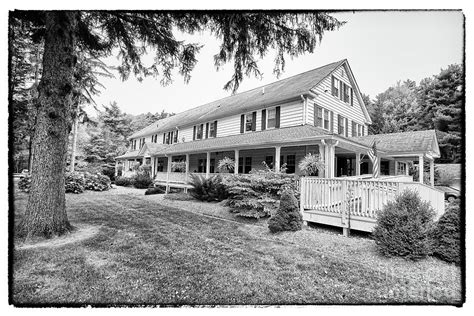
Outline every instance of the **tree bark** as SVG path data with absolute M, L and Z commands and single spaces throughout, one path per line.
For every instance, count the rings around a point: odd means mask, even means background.
M 60 12 L 46 12 L 46 30 L 43 60 L 43 73 L 38 89 L 38 108 L 36 125 L 33 138 L 32 182 L 27 207 L 21 224 L 20 234 L 28 238 L 35 236 L 49 237 L 62 234 L 70 230 L 71 226 L 67 217 L 65 201 L 64 173 L 66 166 L 68 135 L 71 128 L 71 120 L 73 113 L 71 100 L 73 89 L 73 72 L 76 60 L 74 55 L 75 41 L 75 32 L 77 21 L 77 12 L 68 11 Z

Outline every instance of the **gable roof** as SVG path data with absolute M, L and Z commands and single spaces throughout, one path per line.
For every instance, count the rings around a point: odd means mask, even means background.
M 179 126 L 182 127 L 202 122 L 210 121 L 222 117 L 244 113 L 264 106 L 275 104 L 280 102 L 298 98 L 302 95 L 309 94 L 313 88 L 342 64 L 347 63 L 346 59 L 305 72 L 259 87 L 218 100 L 199 106 L 158 121 L 131 135 L 130 138 L 142 137 L 148 135 L 160 132 L 171 131 Z
M 432 153 L 436 157 L 440 156 L 439 148 L 436 136 L 435 130 L 426 130 L 422 131 L 413 131 L 394 133 L 371 135 L 356 137 L 350 138 L 367 146 L 372 146 L 373 142 L 376 141 L 376 146 L 381 149 L 387 152 L 387 154 L 406 153 Z

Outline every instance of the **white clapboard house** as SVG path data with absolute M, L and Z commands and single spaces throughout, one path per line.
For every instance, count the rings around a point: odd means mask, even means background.
M 424 162 L 429 161 L 430 180 L 433 187 L 434 173 L 433 159 L 439 157 L 439 148 L 434 130 L 374 135 L 368 135 L 368 127 L 372 122 L 362 98 L 360 90 L 347 60 L 341 60 L 276 82 L 193 108 L 156 122 L 133 134 L 130 138 L 129 152 L 115 158 L 123 176 L 133 175 L 133 166 L 138 162 L 151 165 L 152 174 L 156 184 L 186 188 L 190 173 L 201 174 L 208 177 L 218 172 L 217 162 L 226 156 L 235 160 L 234 173 L 248 173 L 253 169 L 265 168 L 263 162 L 277 170 L 285 163 L 287 173 L 301 174 L 297 164 L 308 153 L 319 154 L 325 163 L 325 170 L 316 177 L 301 177 L 301 205 L 305 220 L 370 231 L 377 210 L 398 192 L 406 187 L 418 190 L 423 197 L 431 202 L 440 215 L 444 210 L 442 193 L 423 183 Z M 414 182 L 407 169 L 410 164 L 416 165 L 420 172 L 419 182 Z M 173 171 L 171 162 L 185 162 L 185 171 Z M 376 160 L 370 160 L 375 145 Z M 374 170 L 381 175 L 372 178 Z

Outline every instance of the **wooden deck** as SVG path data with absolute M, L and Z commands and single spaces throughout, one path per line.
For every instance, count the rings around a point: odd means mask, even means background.
M 432 187 L 416 182 L 401 182 L 399 178 L 392 181 L 378 179 L 376 180 L 344 179 L 337 178 L 329 179 L 310 177 L 303 177 L 300 182 L 301 194 L 300 207 L 305 221 L 341 227 L 347 232 L 351 229 L 371 232 L 375 226 L 377 214 L 388 201 L 394 200 L 396 195 L 407 189 L 418 191 L 422 199 L 430 202 L 438 219 L 444 212 L 444 193 Z

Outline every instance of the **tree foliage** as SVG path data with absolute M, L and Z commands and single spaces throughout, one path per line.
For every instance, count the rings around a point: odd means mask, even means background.
M 441 162 L 459 162 L 462 156 L 461 141 L 462 127 L 464 123 L 462 117 L 464 85 L 462 65 L 455 64 L 449 66 L 438 74 L 432 77 L 422 79 L 417 87 L 414 81 L 408 80 L 400 82 L 377 95 L 373 102 L 368 96 L 362 96 L 374 123 L 368 128 L 371 134 L 400 132 L 416 130 L 436 129 L 441 153 Z

